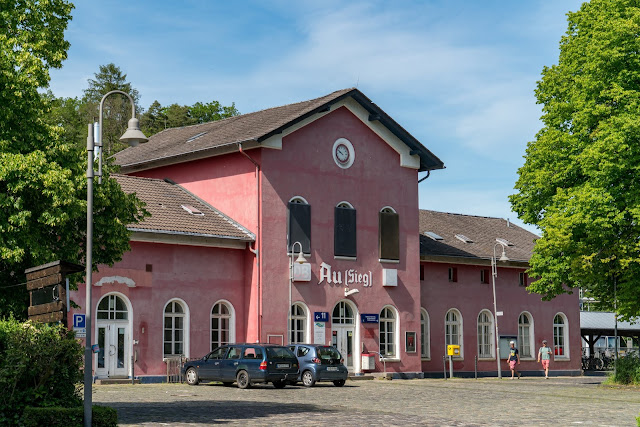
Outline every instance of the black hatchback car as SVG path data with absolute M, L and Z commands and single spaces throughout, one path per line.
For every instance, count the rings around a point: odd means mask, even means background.
M 310 387 L 314 385 L 317 381 L 332 381 L 334 385 L 340 387 L 344 385 L 348 376 L 348 368 L 343 364 L 343 360 L 337 349 L 331 346 L 304 344 L 289 345 L 289 349 L 297 356 L 300 367 L 300 379 L 305 386 Z
M 201 359 L 186 362 L 182 370 L 189 385 L 196 385 L 201 381 L 217 381 L 222 382 L 224 386 L 231 386 L 235 381 L 240 389 L 248 388 L 255 383 L 266 383 L 271 382 L 277 388 L 283 388 L 288 383 L 295 382 L 298 376 L 299 371 L 297 358 L 287 347 L 267 344 L 244 343 L 221 346 L 215 349 Z

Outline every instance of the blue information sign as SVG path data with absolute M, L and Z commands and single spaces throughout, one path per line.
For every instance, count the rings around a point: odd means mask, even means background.
M 83 329 L 81 328 L 86 328 L 86 315 L 84 314 L 77 314 L 77 313 L 73 315 L 73 328 L 78 328 Z
M 329 320 L 329 313 L 327 312 L 314 312 L 314 321 L 317 322 L 328 322 Z
M 361 314 L 361 323 L 379 323 L 379 314 Z

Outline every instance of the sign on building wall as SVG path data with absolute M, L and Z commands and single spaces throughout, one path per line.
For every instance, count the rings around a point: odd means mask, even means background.
M 377 314 L 361 314 L 361 323 L 379 323 L 379 314 L 375 313 Z
M 325 323 L 323 322 L 314 322 L 314 344 L 324 345 L 325 343 L 326 338 L 325 331 Z
M 322 284 L 325 280 L 329 284 L 343 285 L 347 287 L 355 287 L 355 285 L 360 285 L 363 287 L 372 287 L 372 271 L 362 272 L 355 269 L 350 269 L 343 271 L 332 271 L 332 266 L 324 262 L 322 262 L 320 266 L 319 280 L 318 284 Z
M 293 281 L 300 282 L 307 282 L 311 281 L 311 264 L 307 263 L 302 264 L 294 263 L 293 266 Z

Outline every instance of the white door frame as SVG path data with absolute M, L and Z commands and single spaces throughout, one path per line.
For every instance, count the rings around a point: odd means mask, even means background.
M 111 333 L 112 337 L 117 337 L 117 327 L 124 327 L 124 368 L 119 368 L 121 373 L 109 372 L 109 363 L 105 363 L 105 368 L 102 368 L 100 374 L 98 371 L 98 354 L 94 354 L 94 359 L 93 364 L 95 377 L 104 378 L 112 376 L 123 376 L 130 377 L 131 371 L 130 361 L 132 348 L 133 314 L 132 305 L 127 296 L 119 292 L 110 292 L 101 296 L 101 297 L 95 305 L 93 311 L 94 330 L 93 335 L 96 344 L 98 340 L 98 328 L 101 327 L 111 326 L 112 331 L 107 333 L 107 340 Z M 123 300 L 127 309 L 127 320 L 102 319 L 97 319 L 97 309 L 100 302 L 111 295 L 115 295 Z M 110 347 L 104 348 L 106 361 L 109 354 Z
M 331 340 L 333 340 L 333 331 L 343 331 L 346 335 L 348 330 L 353 330 L 353 351 L 352 355 L 353 359 L 353 366 L 352 371 L 355 373 L 361 373 L 361 345 L 359 313 L 357 306 L 351 301 L 346 299 L 343 299 L 336 302 L 333 306 L 330 313 L 331 325 Z M 354 323 L 350 325 L 340 324 L 333 324 L 333 311 L 340 302 L 345 302 L 352 310 L 354 318 Z M 338 332 L 339 336 L 340 332 Z

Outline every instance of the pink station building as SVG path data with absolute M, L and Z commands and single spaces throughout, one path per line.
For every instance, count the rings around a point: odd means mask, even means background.
M 101 347 L 93 362 L 97 378 L 140 378 L 144 383 L 166 379 L 168 358 L 199 358 L 221 344 L 236 342 L 292 343 L 298 342 L 336 345 L 353 375 L 386 371 L 399 378 L 442 376 L 447 344 L 460 345 L 460 354 L 453 358 L 454 375 L 474 375 L 495 376 L 497 371 L 491 261 L 495 250 L 500 258 L 503 246 L 509 261 L 497 261 L 496 292 L 501 357 L 514 339 L 522 355 L 521 371 L 538 374 L 540 367 L 534 359 L 543 338 L 555 348 L 550 370 L 556 374 L 579 374 L 581 364 L 578 296 L 569 294 L 546 302 L 526 291 L 526 270 L 536 236 L 502 219 L 449 214 L 418 209 L 418 173 L 444 169 L 444 163 L 357 89 L 344 89 L 316 99 L 255 112 L 218 121 L 161 131 L 144 144 L 117 153 L 114 160 L 122 167 L 116 178 L 124 190 L 141 198 L 152 216 L 131 227 L 131 248 L 114 267 L 102 266 L 92 279 L 93 341 Z M 84 284 L 70 296 L 81 308 L 86 305 Z

